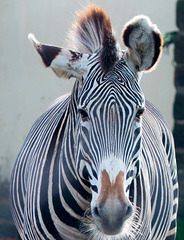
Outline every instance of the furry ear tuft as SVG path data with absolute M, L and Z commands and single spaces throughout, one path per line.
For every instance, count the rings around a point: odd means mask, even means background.
M 92 53 L 101 48 L 100 58 L 101 66 L 105 72 L 109 70 L 114 64 L 117 59 L 117 42 L 115 37 L 113 33 L 111 22 L 109 17 L 106 13 L 102 8 L 92 4 L 88 5 L 90 6 L 85 7 L 82 11 L 77 14 L 77 18 L 70 31 L 68 38 L 68 46 L 76 51 L 84 53 Z
M 163 42 L 162 36 L 159 30 L 156 25 L 152 24 L 151 20 L 147 17 L 143 15 L 142 15 L 135 17 L 125 25 L 125 26 L 122 33 L 122 37 L 125 44 L 128 48 L 128 55 L 129 59 L 136 67 L 139 71 L 145 71 L 153 69 L 159 59 L 161 55 Z

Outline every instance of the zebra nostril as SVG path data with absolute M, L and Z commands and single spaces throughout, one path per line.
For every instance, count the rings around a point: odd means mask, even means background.
M 132 214 L 133 210 L 131 205 L 128 205 L 127 208 L 126 213 L 124 219 L 125 220 L 129 218 Z
M 97 206 L 95 206 L 92 211 L 92 214 L 95 219 L 99 219 L 100 218 L 100 214 Z

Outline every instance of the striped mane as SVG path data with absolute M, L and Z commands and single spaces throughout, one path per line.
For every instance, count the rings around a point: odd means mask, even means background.
M 67 42 L 69 47 L 73 49 L 82 53 L 92 53 L 101 48 L 100 60 L 102 68 L 106 71 L 113 66 L 117 58 L 117 44 L 115 36 L 114 37 L 110 19 L 102 8 L 94 5 L 90 5 L 77 14 L 76 20 L 72 26 L 72 28 L 69 33 L 69 37 Z

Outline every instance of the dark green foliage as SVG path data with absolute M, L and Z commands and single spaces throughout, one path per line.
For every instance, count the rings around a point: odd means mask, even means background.
M 184 220 L 180 218 L 179 218 L 177 222 L 177 229 L 178 227 L 177 233 L 176 240 L 184 240 Z
M 177 34 L 177 31 L 173 31 L 171 32 L 167 32 L 164 36 L 164 42 L 163 47 L 168 49 L 170 45 L 175 43 L 175 39 Z

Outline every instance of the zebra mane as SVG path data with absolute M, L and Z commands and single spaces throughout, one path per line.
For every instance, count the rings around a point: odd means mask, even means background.
M 76 51 L 83 53 L 92 53 L 101 48 L 100 62 L 102 67 L 105 71 L 112 67 L 117 59 L 117 44 L 115 36 L 114 36 L 110 19 L 107 15 L 103 9 L 95 5 L 90 5 L 82 10 L 82 11 L 77 13 L 76 21 L 74 23 L 71 28 L 67 42 L 69 47 Z

